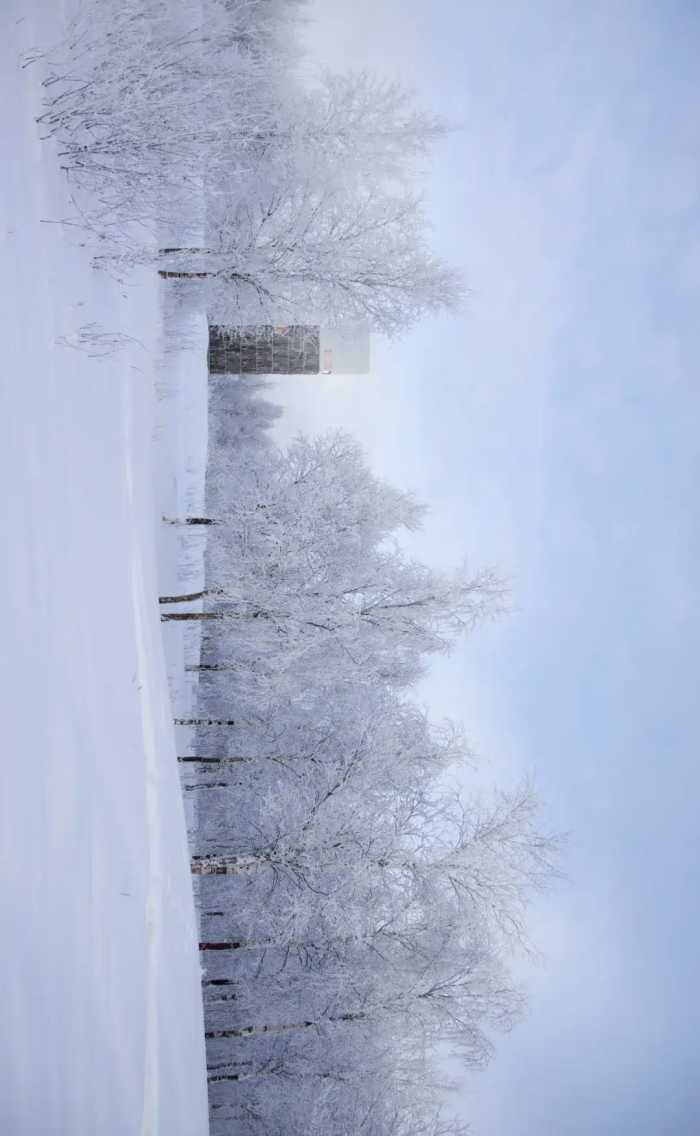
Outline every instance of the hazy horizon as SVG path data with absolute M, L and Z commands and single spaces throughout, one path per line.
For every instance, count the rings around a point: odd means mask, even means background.
M 528 1020 L 498 1045 L 492 1068 L 465 1081 L 463 1112 L 482 1136 L 529 1136 L 531 1132 L 636 1134 L 695 1133 L 700 1112 L 691 1043 L 699 1021 L 691 991 L 698 937 L 696 796 L 695 656 L 698 639 L 696 498 L 700 396 L 695 378 L 700 336 L 695 308 L 700 280 L 698 11 L 689 5 L 561 4 L 356 3 L 329 0 L 310 6 L 309 45 L 312 59 L 333 68 L 368 67 L 411 84 L 420 103 L 458 125 L 437 148 L 427 188 L 435 247 L 463 268 L 471 293 L 461 317 L 425 323 L 398 343 L 374 339 L 371 376 L 363 378 L 277 381 L 273 396 L 287 407 L 279 435 L 343 426 L 362 439 L 376 468 L 429 504 L 429 515 L 416 547 L 432 564 L 493 563 L 512 580 L 514 612 L 434 664 L 422 691 L 433 712 L 463 719 L 474 748 L 497 777 L 533 774 L 554 826 L 571 834 L 566 866 L 571 880 L 538 906 L 534 933 L 546 961 L 524 975 L 532 996 Z

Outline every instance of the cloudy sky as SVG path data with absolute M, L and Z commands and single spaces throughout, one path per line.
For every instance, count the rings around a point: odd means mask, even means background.
M 434 668 L 421 694 L 436 714 L 462 718 L 485 766 L 499 781 L 533 773 L 554 827 L 571 832 L 566 883 L 536 909 L 533 928 L 546 960 L 526 973 L 532 1001 L 528 1022 L 499 1042 L 491 1070 L 468 1078 L 457 1102 L 480 1136 L 654 1136 L 700 1132 L 698 946 L 700 935 L 698 607 L 700 424 L 700 8 L 696 3 L 429 0 L 324 0 L 311 8 L 310 52 L 333 68 L 365 65 L 402 79 L 459 127 L 439 148 L 427 187 L 436 249 L 463 268 L 472 293 L 461 317 L 426 323 L 399 343 L 375 342 L 371 378 L 285 379 L 275 394 L 287 407 L 283 431 L 342 425 L 363 439 L 374 467 L 431 505 L 417 549 L 429 563 L 447 566 L 467 555 L 472 564 L 493 563 L 512 579 L 514 614 L 482 630 Z

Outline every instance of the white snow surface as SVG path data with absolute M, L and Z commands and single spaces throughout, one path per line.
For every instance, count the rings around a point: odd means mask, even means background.
M 201 373 L 194 443 L 183 444 L 184 379 L 175 398 L 157 398 L 166 376 L 160 361 L 161 302 L 155 273 L 144 270 L 125 283 L 94 269 L 80 230 L 49 223 L 69 215 L 67 192 L 52 144 L 41 142 L 34 119 L 39 107 L 41 70 L 17 67 L 22 50 L 59 40 L 65 9 L 53 0 L 3 0 L 0 18 L 0 234 L 2 294 L 0 298 L 2 534 L 0 584 L 5 600 L 0 682 L 5 766 L 0 807 L 2 1018 L 0 1022 L 0 1131 L 15 1136 L 198 1136 L 208 1131 L 204 1047 L 196 925 L 157 594 L 178 582 L 177 549 L 157 534 L 166 483 L 180 502 L 192 498 L 206 452 Z M 168 650 L 174 679 L 182 650 Z

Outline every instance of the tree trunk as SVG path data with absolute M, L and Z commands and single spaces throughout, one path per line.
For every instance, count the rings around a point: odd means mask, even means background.
M 212 789 L 217 788 L 230 787 L 230 782 L 218 782 L 190 784 L 184 786 L 185 792 L 187 792 Z
M 328 1016 L 316 1020 L 258 1026 L 211 1030 L 204 1033 L 207 1040 L 260 1036 L 273 1033 L 277 1034 L 292 1031 L 302 1030 L 321 1026 L 326 1023 L 333 1023 L 350 1022 L 364 1020 L 367 1015 L 363 1012 L 350 1012 L 342 1014 Z
M 224 1061 L 212 1064 L 207 1063 L 207 1072 L 217 1072 L 223 1069 L 231 1069 L 235 1067 L 239 1068 L 250 1067 L 252 1063 L 251 1060 L 236 1061 L 232 1060 Z
M 291 1031 L 304 1030 L 322 1024 L 316 1021 L 302 1021 L 298 1022 L 270 1025 L 222 1029 L 214 1029 L 205 1032 L 205 1040 L 236 1038 L 244 1038 L 269 1034 L 277 1034 Z
M 216 950 L 225 950 L 238 949 L 248 945 L 244 939 L 239 941 L 227 942 L 199 941 L 199 951 Z
M 207 272 L 174 271 L 173 270 L 158 270 L 159 277 L 166 279 L 209 279 L 217 276 L 217 273 Z
M 202 621 L 211 620 L 251 620 L 263 617 L 270 618 L 267 612 L 261 610 L 250 612 L 242 612 L 225 610 L 216 612 L 200 611 L 180 613 L 165 613 L 161 615 L 161 621 L 178 620 L 198 620 Z M 211 670 L 229 670 L 236 668 L 226 664 L 209 665 L 205 664 L 189 664 L 185 669 L 190 671 Z
M 233 726 L 250 723 L 242 723 L 236 720 L 216 720 L 204 718 L 175 718 L 173 724 L 187 726 Z
M 284 950 L 300 947 L 315 948 L 318 944 L 301 940 L 295 940 L 280 942 L 270 937 L 257 940 L 240 939 L 228 941 L 200 942 L 199 947 L 200 951 L 209 950 L 227 951 L 246 950 L 266 950 L 273 947 L 277 947 Z M 353 937 L 336 937 L 328 940 L 329 943 L 341 942 L 345 943 L 353 941 Z
M 253 761 L 253 758 L 243 757 L 200 757 L 178 756 L 177 760 L 181 763 L 208 764 L 224 765 L 228 764 L 249 763 Z
M 166 248 L 168 247 L 159 249 L 159 255 L 185 254 L 192 255 L 211 255 L 211 250 L 204 248 L 180 247 Z
M 225 614 L 218 612 L 176 612 L 172 613 L 161 613 L 161 622 L 172 621 L 219 621 L 225 619 Z
M 363 935 L 331 936 L 321 943 L 308 940 L 276 940 L 270 937 L 254 940 L 240 939 L 199 943 L 199 951 L 210 950 L 227 951 L 246 950 L 266 950 L 275 947 L 285 951 L 300 948 L 313 949 L 318 950 L 339 945 L 346 946 L 371 942 L 379 936 L 376 932 Z
M 205 598 L 212 593 L 208 590 L 200 591 L 186 594 L 159 596 L 159 604 L 174 604 L 194 601 Z
M 162 518 L 163 522 L 172 525 L 187 525 L 191 526 L 202 525 L 214 525 L 219 523 L 215 518 L 198 517 L 172 518 L 164 515 Z
M 272 861 L 266 857 L 251 855 L 241 855 L 239 856 L 192 856 L 191 861 L 191 871 L 193 875 L 237 875 L 261 867 L 272 867 Z
M 207 1077 L 208 1083 L 235 1082 L 239 1082 L 266 1076 L 271 1076 L 275 1075 L 275 1070 L 261 1070 L 257 1071 L 239 1074 L 234 1074 L 222 1075 L 216 1074 Z M 230 1103 L 222 1107 L 233 1107 Z
M 226 282 L 240 281 L 253 287 L 259 295 L 265 294 L 269 296 L 269 292 L 249 274 L 238 272 L 231 268 L 224 268 L 214 271 L 195 271 L 176 269 L 158 269 L 158 276 L 163 279 L 202 279 L 223 278 Z M 162 255 L 176 255 L 180 254 L 206 256 L 212 256 L 212 250 L 192 248 L 174 248 L 160 250 Z
M 299 862 L 296 858 L 301 850 L 296 849 L 285 859 L 268 854 L 248 855 L 223 853 L 191 857 L 191 872 L 197 875 L 235 875 L 258 868 L 268 867 L 281 869 L 292 867 Z M 386 868 L 392 866 L 413 872 L 420 869 L 420 865 L 414 860 L 396 860 L 380 858 L 378 859 L 367 859 L 366 864 L 379 868 Z M 341 842 L 328 846 L 329 851 L 341 846 Z M 323 855 L 323 847 L 319 847 L 316 854 Z M 448 865 L 441 865 L 446 869 Z

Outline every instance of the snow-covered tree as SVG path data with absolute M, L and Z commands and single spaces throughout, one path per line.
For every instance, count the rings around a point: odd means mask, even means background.
M 165 0 L 94 0 L 80 7 L 61 44 L 31 54 L 29 61 L 43 60 L 47 73 L 44 83 L 44 110 L 38 120 L 44 134 L 57 140 L 62 165 L 79 199 L 79 217 L 92 228 L 133 253 L 143 246 L 143 227 L 150 233 L 157 222 L 169 224 L 186 237 L 201 231 L 202 209 L 193 209 L 193 200 L 202 195 L 205 182 L 244 175 L 251 165 L 250 145 L 261 125 L 275 120 L 283 98 L 295 41 L 289 30 L 296 6 L 292 0 L 205 0 L 176 9 Z
M 232 876 L 263 872 L 292 880 L 297 886 L 340 897 L 343 904 L 349 903 L 358 890 L 364 897 L 367 888 L 388 899 L 400 896 L 399 906 L 418 897 L 426 907 L 438 903 L 446 888 L 458 897 L 466 918 L 476 921 L 507 941 L 526 942 L 525 914 L 531 893 L 551 881 L 556 857 L 556 841 L 541 832 L 537 824 L 537 800 L 527 786 L 499 795 L 494 802 L 485 804 L 427 792 L 414 785 L 404 787 L 396 776 L 393 798 L 383 800 L 375 782 L 383 776 L 354 754 L 352 763 L 323 789 L 307 796 L 300 789 L 284 812 L 285 829 L 280 824 L 281 809 L 269 818 L 270 827 L 254 845 L 242 848 L 233 833 L 219 852 L 193 857 L 193 873 Z M 266 812 L 272 812 L 274 797 L 271 793 Z
M 207 504 L 207 585 L 203 590 L 203 637 L 193 749 L 180 755 L 186 790 L 196 799 L 198 822 L 191 866 L 198 902 L 212 1115 L 221 1132 L 229 1121 L 252 1133 L 275 1131 L 283 1102 L 326 1101 L 336 1121 L 322 1108 L 289 1106 L 280 1133 L 305 1132 L 317 1119 L 322 1131 L 354 1131 L 361 1115 L 375 1133 L 451 1132 L 449 1120 L 439 1119 L 435 1097 L 421 1103 L 403 1094 L 404 1078 L 436 1088 L 433 1045 L 446 1040 L 458 1048 L 467 1067 L 482 1066 L 492 1054 L 492 1031 L 515 1023 L 524 1002 L 508 971 L 511 951 L 527 946 L 527 904 L 555 873 L 557 843 L 542 830 L 536 798 L 528 786 L 482 799 L 475 793 L 454 794 L 446 777 L 452 764 L 469 757 L 460 731 L 449 724 L 437 730 L 406 695 L 424 660 L 502 604 L 502 586 L 494 576 L 442 575 L 409 559 L 399 537 L 421 523 L 420 505 L 373 475 L 356 445 L 343 434 L 297 441 L 283 453 L 238 430 L 234 418 L 241 382 L 215 384 L 217 406 L 232 408 L 233 448 L 225 410 L 214 423 Z M 370 1105 L 365 1090 L 372 1085 L 391 1109 Z
M 236 691 L 247 684 L 260 689 L 295 679 L 301 668 L 318 683 L 330 671 L 338 678 L 362 675 L 367 683 L 379 678 L 398 687 L 416 680 L 425 656 L 446 649 L 454 636 L 499 610 L 505 589 L 493 572 L 440 574 L 408 558 L 394 538 L 417 527 L 423 511 L 410 495 L 396 490 L 371 473 L 358 446 L 344 434 L 333 434 L 316 439 L 299 439 L 287 452 L 278 454 L 250 472 L 214 467 L 217 500 L 223 505 L 224 485 L 236 483 L 229 502 L 218 518 L 204 517 L 216 528 L 210 558 L 212 579 L 203 611 L 166 612 L 163 621 L 197 621 L 222 627 L 223 639 L 215 660 L 201 664 L 208 673 L 231 673 Z
M 309 88 L 299 89 L 294 104 L 288 107 L 286 129 L 288 138 L 287 149 L 295 151 L 297 164 L 302 168 L 307 160 L 311 171 L 318 176 L 322 169 L 324 182 L 343 185 L 411 187 L 422 173 L 435 145 L 446 133 L 446 125 L 440 118 L 417 107 L 412 93 L 397 83 L 363 70 L 340 75 L 325 72 Z
M 280 184 L 264 182 L 264 191 L 252 204 L 250 199 L 236 204 L 220 217 L 209 246 L 164 250 L 159 270 L 161 278 L 205 284 L 206 306 L 213 321 L 220 324 L 279 323 L 367 324 L 374 330 L 393 335 L 411 326 L 424 315 L 457 308 L 463 294 L 459 274 L 444 264 L 427 249 L 425 218 L 420 198 L 368 189 L 347 190 L 325 185 L 316 178 L 291 171 Z
M 72 23 L 65 43 L 43 56 L 50 61 L 40 126 L 59 143 L 61 162 L 79 197 L 79 218 L 100 236 L 108 260 L 116 252 L 128 262 L 154 259 L 153 234 L 160 228 L 177 235 L 155 256 L 162 278 L 204 285 L 203 301 L 217 323 L 343 322 L 358 320 L 390 335 L 414 323 L 421 315 L 453 308 L 462 296 L 460 277 L 430 252 L 422 203 L 414 188 L 416 169 L 444 128 L 433 116 L 420 112 L 401 88 L 365 74 L 320 77 L 310 91 L 294 76 L 294 3 L 265 0 L 203 0 L 194 14 L 174 14 L 165 0 L 127 0 L 116 8 L 110 0 L 97 0 Z

